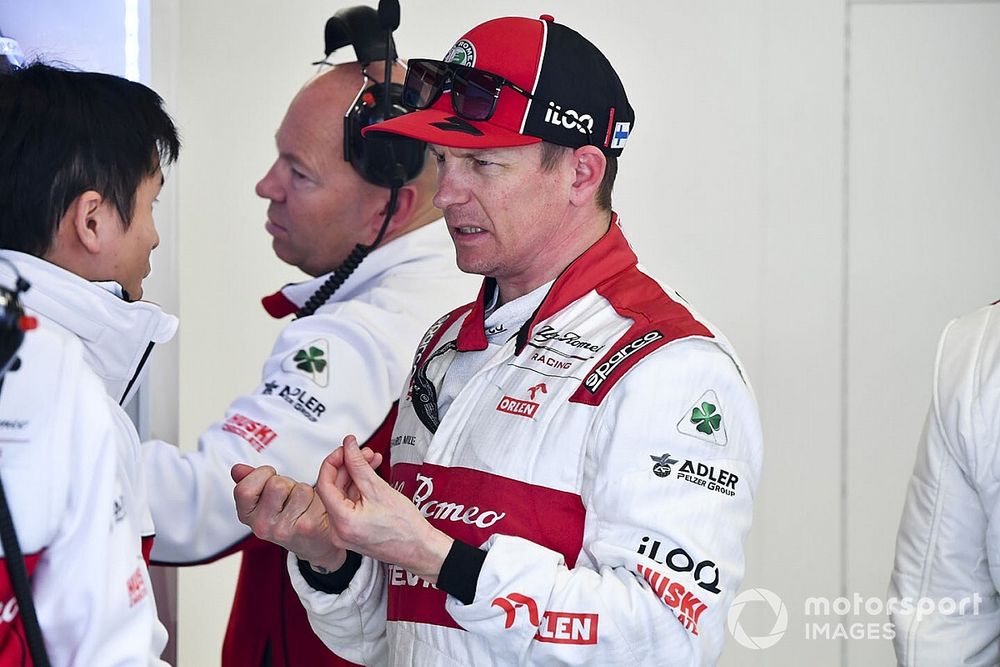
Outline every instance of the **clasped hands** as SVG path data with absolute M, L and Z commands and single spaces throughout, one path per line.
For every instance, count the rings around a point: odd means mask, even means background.
M 282 476 L 271 466 L 234 465 L 230 472 L 236 484 L 234 494 L 239 520 L 250 528 L 257 537 L 278 544 L 312 565 L 335 571 L 344 564 L 349 549 L 386 563 L 399 565 L 432 584 L 436 583 L 440 568 L 453 542 L 452 538 L 430 525 L 411 501 L 393 488 L 374 471 L 382 463 L 382 456 L 367 448 L 361 449 L 353 435 L 348 435 L 341 445 L 323 460 L 315 486 Z

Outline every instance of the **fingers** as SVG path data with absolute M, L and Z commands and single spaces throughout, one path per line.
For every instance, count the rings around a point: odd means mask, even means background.
M 353 508 L 353 503 L 347 497 L 345 492 L 349 479 L 346 469 L 343 465 L 343 448 L 339 447 L 326 457 L 321 464 L 316 483 L 316 492 L 320 497 L 328 511 L 334 506 L 338 506 L 347 503 Z
M 235 478 L 239 467 L 239 473 L 243 474 L 233 491 L 234 499 L 236 503 L 238 516 L 241 522 L 249 525 L 249 518 L 256 509 L 262 492 L 268 480 L 276 475 L 275 469 L 270 466 L 264 466 L 245 472 L 240 463 L 233 467 L 232 474 Z
M 377 482 L 381 481 L 370 464 L 374 453 L 369 457 L 359 448 L 356 438 L 352 436 L 347 436 L 344 441 L 344 463 L 351 478 L 363 495 L 369 492 L 373 492 L 377 487 Z
M 238 463 L 231 468 L 231 476 L 234 482 L 238 483 L 254 470 L 254 467 L 246 464 Z

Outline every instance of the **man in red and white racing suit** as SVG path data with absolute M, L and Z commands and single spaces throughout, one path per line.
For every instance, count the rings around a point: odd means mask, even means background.
M 455 569 L 451 597 L 400 567 L 365 558 L 345 592 L 334 596 L 310 588 L 297 567 L 292 576 L 318 634 L 339 653 L 364 664 L 379 664 L 384 645 L 357 645 L 356 653 L 345 650 L 358 637 L 378 636 L 386 619 L 391 664 L 545 664 L 564 662 L 583 664 L 700 664 L 714 662 L 723 645 L 726 612 L 743 575 L 742 544 L 750 527 L 754 489 L 759 475 L 761 439 L 754 400 L 729 343 L 678 297 L 642 272 L 616 223 L 609 232 L 548 287 L 504 305 L 484 320 L 483 298 L 438 322 L 420 355 L 393 432 L 391 482 L 436 527 L 468 545 L 483 546 L 483 556 Z M 470 378 L 464 356 L 477 358 Z M 457 370 L 464 383 L 458 387 L 449 375 Z M 488 281 L 483 297 L 496 295 Z
M 743 554 L 762 457 L 760 425 L 751 389 L 729 343 L 681 299 L 642 271 L 609 205 L 613 172 L 635 118 L 619 79 L 603 55 L 579 34 L 547 17 L 537 20 L 505 17 L 466 32 L 443 61 L 410 61 L 404 96 L 422 110 L 368 129 L 425 138 L 439 164 L 439 189 L 435 201 L 444 211 L 462 269 L 488 276 L 477 300 L 433 324 L 418 348 L 391 440 L 389 483 L 372 472 L 381 457 L 361 451 L 352 437 L 325 459 L 314 490 L 265 468 L 234 467 L 239 516 L 260 535 L 290 547 L 289 569 L 314 629 L 329 646 L 349 659 L 370 664 L 416 665 L 549 664 L 713 664 L 722 649 L 726 612 L 743 576 Z M 481 91 L 495 89 L 492 107 Z
M 935 363 L 932 400 L 899 528 L 889 595 L 901 603 L 889 611 L 896 628 L 894 643 L 897 660 L 901 665 L 995 665 L 1000 663 L 1000 524 L 1000 364 L 1000 305 L 994 304 L 952 321 L 941 336 Z

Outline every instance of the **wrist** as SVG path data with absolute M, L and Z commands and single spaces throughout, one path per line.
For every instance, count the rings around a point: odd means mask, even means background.
M 339 570 L 344 564 L 347 558 L 347 551 L 342 549 L 337 549 L 321 556 L 311 556 L 304 554 L 293 552 L 297 559 L 308 564 L 312 570 L 319 574 L 328 574 Z
M 429 526 L 430 530 L 414 551 L 414 557 L 410 563 L 402 564 L 410 572 L 431 584 L 437 583 L 441 568 L 450 551 L 455 540 L 438 529 Z

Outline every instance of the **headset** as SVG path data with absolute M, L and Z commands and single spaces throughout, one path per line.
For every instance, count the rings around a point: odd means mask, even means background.
M 35 667 L 51 667 L 34 605 L 30 581 L 25 562 L 10 512 L 2 481 L 0 479 L 0 538 L 8 573 L 21 616 L 28 652 Z M 20 362 L 16 355 L 23 341 L 26 331 L 36 328 L 38 320 L 25 314 L 20 295 L 30 288 L 30 283 L 21 276 L 14 264 L 1 256 L 0 262 L 10 267 L 15 277 L 14 290 L 0 285 L 0 391 L 7 372 L 19 370 Z
M 384 187 L 399 187 L 417 176 L 423 168 L 427 144 L 413 139 L 384 133 L 366 138 L 361 133 L 365 127 L 408 113 L 402 102 L 402 85 L 391 83 L 391 68 L 398 56 L 391 33 L 399 26 L 399 2 L 386 2 L 382 0 L 377 11 L 369 6 L 359 6 L 342 9 L 327 21 L 324 32 L 326 57 L 345 46 L 351 45 L 363 70 L 373 61 L 384 60 L 386 64 L 385 84 L 375 83 L 362 90 L 344 116 L 344 157 L 367 182 Z
M 327 21 L 324 32 L 326 57 L 342 46 L 352 45 L 368 83 L 367 67 L 372 61 L 385 60 L 384 84 L 375 83 L 362 89 L 344 116 L 344 157 L 367 182 L 390 189 L 390 197 L 381 230 L 371 245 L 358 244 L 297 312 L 296 318 L 309 316 L 328 301 L 371 251 L 381 243 L 396 208 L 400 188 L 419 174 L 423 167 L 427 143 L 404 137 L 382 133 L 378 136 L 362 137 L 362 128 L 409 112 L 402 104 L 402 86 L 391 82 L 392 67 L 397 58 L 392 32 L 400 25 L 399 0 L 380 0 L 377 11 L 365 5 L 342 9 Z M 312 64 L 330 64 L 325 59 Z
M 33 317 L 26 315 L 20 298 L 21 294 L 30 288 L 30 283 L 21 276 L 14 265 L 7 259 L 0 257 L 0 261 L 11 268 L 15 276 L 15 285 L 13 289 L 0 285 L 0 382 L 8 370 L 16 370 L 19 363 L 15 356 L 23 341 L 25 332 L 37 326 L 37 320 Z

